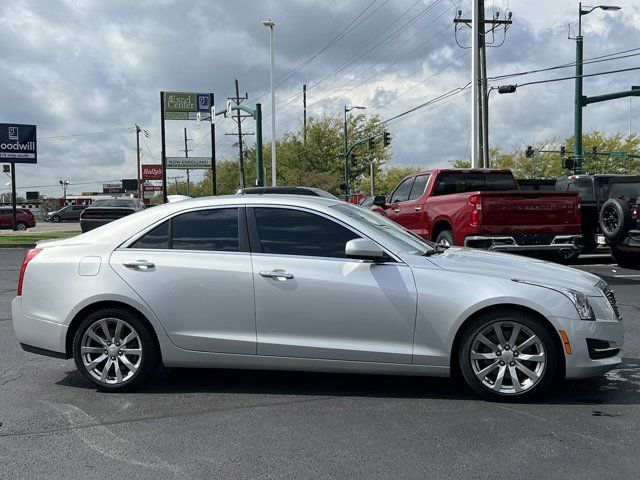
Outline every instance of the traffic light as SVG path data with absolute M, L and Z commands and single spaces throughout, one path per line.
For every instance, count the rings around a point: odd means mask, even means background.
M 525 156 L 528 158 L 530 158 L 534 156 L 533 146 L 527 146 L 527 148 L 525 152 Z
M 356 159 L 356 155 L 353 153 L 351 153 L 349 157 L 350 166 L 352 167 L 354 164 Z
M 375 139 L 373 138 L 369 138 L 368 141 L 368 146 L 369 150 L 373 150 L 375 147 Z
M 562 158 L 562 168 L 565 169 L 573 170 L 574 168 L 574 159 L 573 157 L 570 157 L 566 158 Z
M 595 146 L 592 147 L 592 152 L 591 152 L 593 156 L 596 156 L 597 154 L 597 147 Z
M 560 153 L 561 157 L 565 157 L 566 152 L 566 148 L 565 146 L 561 146 L 560 149 Z
M 383 146 L 386 147 L 390 145 L 391 141 L 391 134 L 388 132 L 384 132 L 383 135 Z

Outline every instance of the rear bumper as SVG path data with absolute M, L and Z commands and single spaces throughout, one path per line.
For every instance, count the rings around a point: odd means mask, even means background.
M 515 237 L 510 235 L 477 235 L 465 237 L 464 246 L 499 251 L 550 251 L 554 252 L 578 250 L 581 235 L 569 234 L 556 235 L 549 239 L 537 237 L 533 233 L 529 239 L 519 240 Z
M 14 297 L 11 305 L 12 309 L 12 317 L 14 330 L 17 338 L 24 350 L 44 354 L 42 351 L 46 351 L 48 356 L 56 356 L 67 358 L 66 351 L 66 342 L 67 326 L 49 321 L 25 315 L 22 310 L 22 297 Z
M 86 232 L 115 221 L 115 219 L 80 219 L 80 225 L 82 232 Z

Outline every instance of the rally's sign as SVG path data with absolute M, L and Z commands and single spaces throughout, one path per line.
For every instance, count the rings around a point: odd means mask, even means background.
M 176 169 L 206 169 L 211 168 L 211 157 L 166 157 L 166 164 L 167 168 Z
M 142 165 L 142 172 L 141 172 L 143 180 L 162 180 L 163 176 L 162 164 L 149 164 L 145 165 Z
M 36 125 L 12 124 L 0 124 L 0 161 L 4 161 L 18 163 L 29 163 L 33 164 L 37 163 L 37 148 Z

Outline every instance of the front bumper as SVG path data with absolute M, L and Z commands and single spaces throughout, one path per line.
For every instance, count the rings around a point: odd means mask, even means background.
M 465 237 L 464 246 L 499 251 L 549 251 L 553 252 L 570 251 L 574 251 L 579 249 L 579 242 L 583 236 L 579 235 L 551 235 L 525 234 L 517 235 L 477 235 Z
M 58 354 L 57 356 L 66 356 L 66 342 L 67 326 L 49 321 L 29 316 L 23 313 L 22 308 L 22 297 L 16 296 L 12 302 L 12 317 L 14 330 L 18 340 L 25 350 L 38 353 L 37 350 L 48 351 L 47 355 Z
M 604 320 L 588 321 L 553 317 L 552 321 L 559 330 L 563 330 L 567 333 L 571 347 L 571 355 L 565 352 L 566 378 L 571 379 L 579 379 L 602 375 L 619 365 L 622 361 L 624 334 L 623 322 L 615 320 Z M 605 358 L 597 358 L 603 354 Z

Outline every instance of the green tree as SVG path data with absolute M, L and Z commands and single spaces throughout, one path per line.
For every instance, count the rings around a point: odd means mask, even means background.
M 400 182 L 406 176 L 421 170 L 420 168 L 409 166 L 403 167 L 395 166 L 393 167 L 389 167 L 379 170 L 374 179 L 375 194 L 380 195 L 389 195 Z M 369 176 L 362 176 L 353 187 L 358 191 L 369 194 L 370 190 L 370 180 Z

